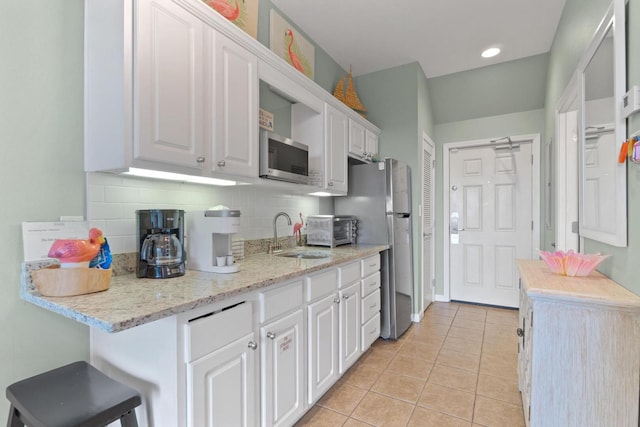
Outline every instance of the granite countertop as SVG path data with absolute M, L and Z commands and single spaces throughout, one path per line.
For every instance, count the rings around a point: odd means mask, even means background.
M 167 279 L 140 279 L 133 275 L 113 276 L 108 291 L 70 297 L 46 297 L 39 294 L 37 290 L 23 289 L 22 299 L 48 310 L 96 328 L 111 332 L 117 332 L 223 300 L 227 298 L 249 292 L 346 262 L 366 257 L 387 249 L 386 245 L 359 245 L 333 248 L 313 248 L 314 251 L 321 250 L 331 251 L 331 257 L 319 259 L 307 259 L 280 257 L 267 254 L 253 255 L 238 263 L 240 271 L 232 274 L 220 274 L 188 270 L 184 276 Z

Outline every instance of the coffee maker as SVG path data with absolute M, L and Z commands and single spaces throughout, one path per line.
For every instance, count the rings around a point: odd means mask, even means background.
M 172 209 L 154 209 L 150 210 L 136 210 L 137 224 L 137 239 L 138 259 L 136 273 L 138 278 L 168 278 L 181 276 L 185 274 L 185 265 L 186 253 L 184 249 L 184 211 Z
M 234 261 L 232 253 L 232 235 L 239 232 L 240 224 L 240 211 L 226 209 L 211 209 L 204 211 L 195 211 L 187 213 L 187 249 L 190 255 L 188 269 L 219 273 L 234 273 L 240 270 Z

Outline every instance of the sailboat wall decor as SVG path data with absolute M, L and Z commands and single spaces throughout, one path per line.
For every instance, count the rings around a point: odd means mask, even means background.
M 348 75 L 341 78 L 334 90 L 333 95 L 347 106 L 360 114 L 364 117 L 367 110 L 361 102 L 357 95 L 353 81 L 352 72 L 351 67 Z M 345 80 L 346 82 L 346 91 L 345 88 Z

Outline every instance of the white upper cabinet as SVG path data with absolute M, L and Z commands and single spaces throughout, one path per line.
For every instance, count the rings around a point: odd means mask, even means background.
M 359 158 L 365 158 L 366 154 L 365 143 L 365 128 L 360 124 L 353 119 L 349 119 L 349 154 Z
M 325 148 L 326 152 L 325 161 L 325 186 L 329 191 L 339 193 L 346 194 L 348 189 L 347 174 L 347 160 L 348 128 L 348 117 L 343 113 L 329 104 L 325 104 Z
M 365 135 L 365 157 L 372 161 L 373 157 L 378 155 L 379 149 L 379 135 L 367 129 L 366 128 Z
M 258 174 L 258 87 L 257 58 L 245 49 L 221 34 L 212 32 L 215 42 L 215 55 L 214 90 L 211 96 L 211 100 L 214 104 L 213 141 L 213 150 L 214 156 L 212 164 L 213 171 L 227 174 L 257 178 Z
M 131 167 L 197 176 L 230 178 L 248 182 L 259 182 L 259 145 L 258 122 L 260 79 L 268 84 L 270 89 L 291 102 L 291 131 L 289 136 L 309 146 L 309 168 L 316 180 L 302 191 L 324 190 L 336 195 L 347 193 L 347 151 L 357 158 L 368 159 L 376 150 L 379 130 L 335 99 L 331 94 L 284 62 L 271 51 L 217 14 L 202 2 L 189 0 L 114 0 L 101 2 L 85 0 L 85 171 L 121 172 Z
M 87 171 L 114 170 L 135 167 L 201 175 L 204 169 L 208 148 L 204 142 L 203 100 L 204 88 L 204 62 L 203 58 L 204 28 L 203 22 L 170 0 L 142 0 L 134 2 L 85 2 L 85 167 Z
M 134 69 L 134 129 L 138 130 L 134 138 L 134 159 L 139 159 L 195 167 L 204 162 L 203 129 L 203 39 L 203 22 L 169 0 L 154 0 L 140 3 L 137 9 L 136 42 Z

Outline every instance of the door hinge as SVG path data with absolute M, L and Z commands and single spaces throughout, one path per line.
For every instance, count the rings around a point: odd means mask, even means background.
M 532 329 L 533 325 L 533 311 L 531 311 L 530 320 L 530 326 Z
M 571 232 L 577 234 L 579 233 L 579 223 L 578 221 L 574 221 L 572 222 L 571 223 Z
M 531 407 L 529 404 L 528 413 L 528 419 L 530 422 L 531 416 Z
M 534 221 L 531 221 L 531 231 L 535 230 L 534 229 Z
M 432 168 L 435 168 L 436 164 L 435 158 L 433 161 L 432 159 Z
M 532 153 L 531 158 L 531 163 L 533 166 L 534 162 L 534 157 Z

